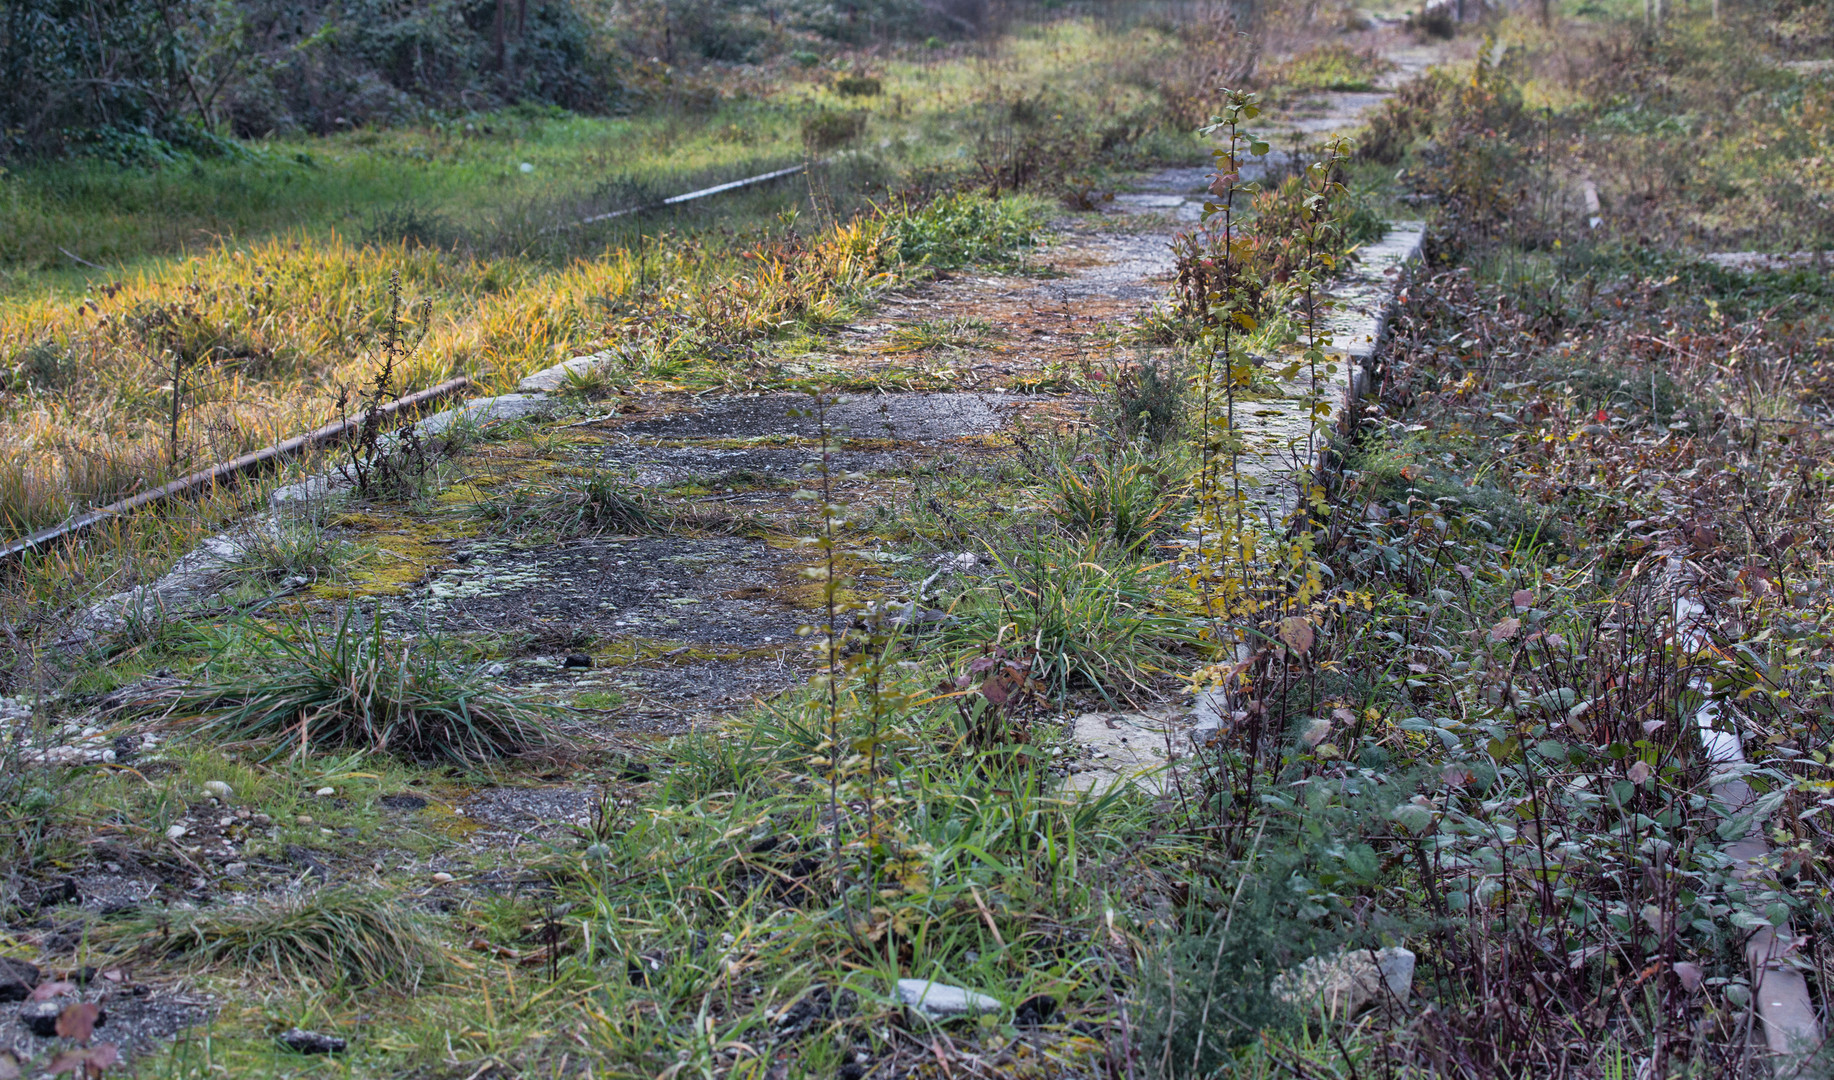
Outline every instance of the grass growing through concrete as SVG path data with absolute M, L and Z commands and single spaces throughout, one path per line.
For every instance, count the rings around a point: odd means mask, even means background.
M 114 928 L 124 943 L 152 958 L 187 960 L 278 980 L 310 983 L 331 994 L 384 990 L 411 995 L 446 962 L 421 915 L 388 894 L 368 889 L 326 888 L 269 904 L 125 924 Z
M 252 624 L 248 640 L 269 673 L 194 684 L 166 705 L 174 716 L 196 722 L 204 734 L 221 739 L 258 744 L 270 756 L 311 753 L 314 748 L 391 752 L 415 759 L 475 762 L 528 752 L 549 744 L 553 737 L 540 711 L 506 694 L 481 671 L 445 659 L 438 641 L 399 642 L 386 632 L 379 609 L 366 627 L 353 605 L 330 628 L 308 622 L 296 632 Z

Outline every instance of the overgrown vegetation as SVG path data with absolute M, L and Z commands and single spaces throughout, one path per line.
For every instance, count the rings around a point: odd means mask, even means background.
M 929 365 L 947 390 L 1014 356 L 1019 319 L 918 312 L 879 334 L 856 320 L 883 289 L 950 266 L 1027 270 L 1045 227 L 1036 198 L 957 190 L 814 226 L 789 215 L 727 247 L 678 234 L 537 279 L 551 306 L 592 313 L 607 355 L 558 420 L 506 422 L 452 450 L 448 470 L 412 490 L 356 492 L 330 520 L 362 541 L 365 589 L 267 598 L 259 609 L 160 613 L 79 646 L 95 666 L 28 709 L 0 708 L 0 815 L 13 927 L 50 910 L 59 964 L 112 948 L 252 1006 L 157 1060 L 172 1075 L 298 1068 L 270 1036 L 287 1025 L 362 1032 L 337 1064 L 355 1075 L 453 1071 L 652 1076 L 1683 1077 L 1771 1075 L 1750 935 L 1773 935 L 1823 1003 L 1830 933 L 1826 761 L 1834 706 L 1834 589 L 1829 576 L 1829 291 L 1812 270 L 1736 273 L 1698 256 L 1703 197 L 1689 182 L 1661 193 L 1641 229 L 1614 202 L 1640 169 L 1596 150 L 1602 104 L 1713 61 L 1688 18 L 1659 31 L 1594 19 L 1584 72 L 1548 60 L 1559 39 L 1504 16 L 1478 60 L 1407 83 L 1353 146 L 1327 140 L 1257 192 L 1244 185 L 1268 102 L 1240 88 L 1209 94 L 1216 179 L 1204 228 L 1183 245 L 1167 306 L 1108 338 L 1126 359 L 1064 375 L 1078 402 L 1030 394 L 1028 419 L 987 434 L 913 441 L 835 419 L 891 377 L 832 359 Z M 1402 282 L 1369 399 L 1337 410 L 1345 375 L 1328 337 L 1333 274 L 1380 230 L 1376 173 L 1432 212 L 1424 263 Z M 578 606 L 533 610 L 513 634 L 485 621 L 480 564 L 511 545 L 539 555 L 516 581 L 576 574 Z M 50 868 L 107 860 L 157 881 L 170 909 L 70 915 Z M 678 656 L 688 679 L 719 683 L 776 666 L 793 688 L 691 724 L 642 680 Z M 1416 966 L 1406 988 L 1357 1015 L 1302 987 L 1301 973 L 1405 946 Z M 734 588 L 697 524 L 747 506 L 768 584 Z M 1276 499 L 1245 496 L 1256 407 L 1287 408 Z M 901 1003 L 899 979 L 929 979 L 993 997 L 985 1017 L 940 1021 Z M 60 642 L 50 560 L 21 577 L 22 653 Z M 696 459 L 658 423 L 723 390 L 744 406 L 709 421 Z M 1054 115 L 980 163 L 972 187 L 1012 189 L 1010 165 L 1050 141 Z M 1320 48 L 1273 70 L 1295 91 L 1325 88 L 1358 52 Z M 791 613 L 798 645 L 728 647 L 724 626 Z M 554 703 L 668 727 L 668 737 L 556 724 Z M 812 393 L 765 435 L 744 425 L 776 404 L 741 394 L 794 385 Z M 1720 32 L 1796 40 L 1814 20 L 1791 8 Z M 370 322 L 364 360 L 397 358 L 404 309 Z M 175 316 L 156 324 L 167 352 L 210 363 Z M 69 378 L 58 355 L 18 360 L 25 387 Z M 1791 244 L 1821 242 L 1806 204 L 1772 227 Z M 260 859 L 281 867 L 241 903 L 221 902 Z M 1138 777 L 1105 770 L 1093 749 L 1161 762 Z M 436 244 L 398 254 L 443 274 L 462 256 Z M 1818 1047 L 1780 1065 L 1816 1075 Z M 662 609 L 713 608 L 689 627 Z M 1654 68 L 1616 62 L 1626 41 Z

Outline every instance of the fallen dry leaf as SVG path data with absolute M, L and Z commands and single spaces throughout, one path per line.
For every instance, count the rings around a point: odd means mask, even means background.
M 100 1007 L 92 1003 L 76 1003 L 65 1008 L 56 1021 L 56 1030 L 58 1035 L 80 1043 L 87 1042 L 93 1034 L 96 1022 L 101 1013 Z
M 35 1002 L 46 1001 L 63 994 L 74 992 L 76 987 L 73 983 L 65 981 L 54 981 L 41 984 L 32 991 L 28 1000 Z

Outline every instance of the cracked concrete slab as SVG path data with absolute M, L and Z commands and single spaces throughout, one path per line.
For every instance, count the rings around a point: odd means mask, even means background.
M 665 439 L 736 439 L 772 436 L 809 439 L 819 438 L 825 426 L 831 437 L 929 442 L 990 434 L 1003 426 L 1003 400 L 999 395 L 970 393 L 837 395 L 818 418 L 815 399 L 805 395 L 782 394 L 704 399 L 689 409 L 666 417 L 622 423 L 614 429 L 625 436 Z

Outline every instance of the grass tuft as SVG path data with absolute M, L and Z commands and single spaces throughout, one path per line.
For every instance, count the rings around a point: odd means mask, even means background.
M 628 486 L 617 474 L 596 470 L 583 476 L 568 477 L 545 485 L 518 489 L 480 501 L 477 512 L 493 522 L 496 531 L 527 541 L 561 539 L 593 534 L 648 535 L 666 531 L 669 515 L 644 494 Z
M 160 957 L 188 957 L 209 965 L 227 965 L 285 980 L 314 981 L 322 987 L 411 993 L 419 989 L 425 977 L 443 967 L 443 956 L 422 916 L 391 894 L 345 887 L 324 889 L 274 902 L 188 914 L 163 933 L 143 924 L 131 928 L 144 950 Z
M 1072 539 L 1041 534 L 1009 552 L 994 552 L 1002 570 L 995 582 L 965 594 L 953 611 L 959 621 L 949 626 L 949 638 L 960 645 L 977 649 L 990 642 L 1010 650 L 1032 650 L 1030 673 L 1056 697 L 1081 688 L 1095 689 L 1107 701 L 1145 687 L 1153 672 L 1171 666 L 1170 649 L 1192 640 L 1183 619 L 1163 606 L 1165 564 L 1146 564 L 1102 537 Z
M 539 709 L 505 694 L 481 669 L 458 667 L 440 658 L 437 642 L 394 641 L 386 633 L 379 611 L 368 628 L 354 622 L 354 611 L 348 611 L 332 632 L 308 622 L 297 637 L 261 625 L 249 628 L 279 664 L 251 678 L 194 685 L 181 692 L 172 712 L 202 718 L 205 732 L 269 744 L 271 757 L 294 750 L 343 748 L 392 753 L 411 758 L 469 763 L 520 754 L 554 743 L 554 736 Z

